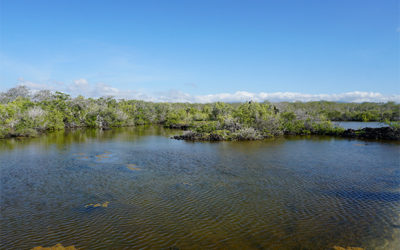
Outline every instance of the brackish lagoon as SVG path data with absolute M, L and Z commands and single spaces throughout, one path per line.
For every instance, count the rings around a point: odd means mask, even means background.
M 0 226 L 0 249 L 29 249 L 36 246 L 50 246 L 60 243 L 65 246 L 73 245 L 81 249 L 125 249 L 134 248 L 175 249 L 328 249 L 334 246 L 350 246 L 371 249 L 396 249 L 400 244 L 400 143 L 396 142 L 355 140 L 333 137 L 307 136 L 282 137 L 259 141 L 233 142 L 187 142 L 170 139 L 170 136 L 183 132 L 155 126 L 148 127 L 122 128 L 104 131 L 87 129 L 52 133 L 37 138 L 0 140 Z

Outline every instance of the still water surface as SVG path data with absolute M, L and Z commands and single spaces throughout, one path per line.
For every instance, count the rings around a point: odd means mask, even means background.
M 384 123 L 380 122 L 360 122 L 346 121 L 340 122 L 334 121 L 333 124 L 340 127 L 347 129 L 360 129 L 368 127 L 373 128 L 387 127 L 388 125 Z
M 168 139 L 179 132 L 156 127 L 120 128 L 108 131 L 84 130 L 51 134 L 34 139 L 0 140 L 0 226 L 0 249 L 28 249 L 39 245 L 48 246 L 59 243 L 85 249 L 127 249 L 131 248 L 174 249 L 328 249 L 333 246 L 357 246 L 369 249 L 396 249 L 399 243 L 400 225 L 400 174 L 399 143 L 363 141 L 329 137 L 290 137 L 248 142 L 193 143 Z

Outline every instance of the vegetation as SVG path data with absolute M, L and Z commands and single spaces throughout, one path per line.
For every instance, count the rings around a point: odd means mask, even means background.
M 262 103 L 252 102 L 227 104 L 219 102 L 210 104 L 169 103 L 156 103 L 133 100 L 117 100 L 111 97 L 103 97 L 96 99 L 79 96 L 74 98 L 64 93 L 45 90 L 33 93 L 27 88 L 22 85 L 0 94 L 0 138 L 20 136 L 34 136 L 41 132 L 59 130 L 70 128 L 86 127 L 106 129 L 114 127 L 129 126 L 148 124 L 160 124 L 173 128 L 191 129 L 185 136 L 194 140 L 248 140 L 259 139 L 286 134 L 324 134 L 333 135 L 342 133 L 343 129 L 334 127 L 331 121 L 386 121 L 394 127 L 399 123 L 389 121 L 400 121 L 400 105 L 392 102 L 384 103 L 338 103 L 322 101 L 318 102 L 272 103 L 266 102 Z
M 328 119 L 332 121 L 360 121 L 364 122 L 373 121 L 400 121 L 400 105 L 393 102 L 381 103 L 373 103 L 369 102 L 359 103 L 344 103 L 321 101 L 317 102 L 306 102 L 308 103 L 299 102 L 289 103 L 285 102 L 277 104 L 277 107 L 283 110 L 302 110 L 310 114 L 324 115 Z

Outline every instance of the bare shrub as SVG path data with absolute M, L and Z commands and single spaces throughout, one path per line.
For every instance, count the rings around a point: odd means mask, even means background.
M 250 127 L 246 128 L 242 128 L 237 131 L 233 134 L 233 138 L 237 140 L 254 140 L 261 139 L 263 138 L 261 134 L 256 130 L 253 128 Z

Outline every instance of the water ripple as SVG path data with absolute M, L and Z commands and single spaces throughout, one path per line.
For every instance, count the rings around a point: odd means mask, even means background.
M 398 145 L 374 144 L 364 147 L 355 147 L 351 141 L 286 140 L 273 142 L 201 143 L 187 143 L 162 137 L 137 137 L 131 141 L 121 140 L 90 141 L 59 148 L 41 144 L 13 150 L 0 156 L 0 225 L 0 249 L 27 249 L 41 245 L 72 245 L 84 249 L 130 249 L 134 248 L 181 249 L 224 249 L 325 249 L 335 245 L 346 246 L 359 246 L 374 249 L 392 249 L 399 230 L 400 198 L 397 164 Z M 85 207 L 88 203 L 101 204 L 110 202 L 108 206 Z

